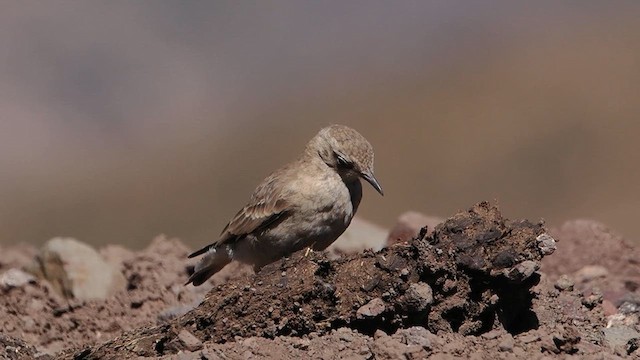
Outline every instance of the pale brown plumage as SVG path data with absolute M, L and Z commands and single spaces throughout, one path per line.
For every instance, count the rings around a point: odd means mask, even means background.
M 187 282 L 200 285 L 234 259 L 251 264 L 258 268 L 306 247 L 322 250 L 331 244 L 348 226 L 359 204 L 361 197 L 360 177 L 371 183 L 374 188 L 382 194 L 382 190 L 373 174 L 373 149 L 366 139 L 353 129 L 340 125 L 333 125 L 323 129 L 308 143 L 304 152 L 298 159 L 274 172 L 257 187 L 246 206 L 241 209 L 226 226 L 217 240 L 188 256 L 191 257 L 206 254 L 197 265 L 193 274 Z
M 216 241 L 189 255 L 189 258 L 195 257 L 204 253 L 211 248 L 224 245 L 228 242 L 234 241 L 238 238 L 268 226 L 283 216 L 286 216 L 286 210 L 291 207 L 279 192 L 280 187 L 277 185 L 278 179 L 275 172 L 259 185 L 252 195 L 248 204 L 240 210 L 224 228 Z

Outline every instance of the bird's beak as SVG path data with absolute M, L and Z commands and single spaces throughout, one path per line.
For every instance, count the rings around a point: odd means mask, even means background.
M 382 188 L 377 180 L 372 173 L 362 173 L 361 177 L 367 181 L 367 182 L 371 184 L 374 189 L 384 197 L 384 193 Z

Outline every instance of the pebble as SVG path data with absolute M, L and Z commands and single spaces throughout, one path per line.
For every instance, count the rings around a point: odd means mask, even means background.
M 556 282 L 554 285 L 556 289 L 563 291 L 569 291 L 573 290 L 574 286 L 574 281 L 567 275 L 562 275 Z
M 415 311 L 421 312 L 426 311 L 433 302 L 433 292 L 431 288 L 428 284 L 421 282 L 417 283 L 412 283 L 409 287 L 405 295 L 406 302 L 409 308 Z
M 498 347 L 499 351 L 506 352 L 510 352 L 513 350 L 514 346 L 514 340 L 512 336 L 513 335 L 507 334 L 499 344 Z
M 507 270 L 505 274 L 509 279 L 516 281 L 522 281 L 527 279 L 533 275 L 539 268 L 539 263 L 531 260 L 527 260 L 518 264 L 513 268 L 511 270 Z
M 385 305 L 383 300 L 379 298 L 375 298 L 358 309 L 356 315 L 358 319 L 371 318 L 375 317 L 381 314 L 385 311 Z
M 22 270 L 16 268 L 12 268 L 4 272 L 0 277 L 0 288 L 7 289 L 21 287 L 35 281 L 35 277 L 28 273 Z
M 538 247 L 541 253 L 546 256 L 552 254 L 556 249 L 556 242 L 554 238 L 549 235 L 545 233 L 540 235 L 536 238 Z
M 186 329 L 182 329 L 178 335 L 179 340 L 184 344 L 186 350 L 194 352 L 203 348 L 202 342 Z

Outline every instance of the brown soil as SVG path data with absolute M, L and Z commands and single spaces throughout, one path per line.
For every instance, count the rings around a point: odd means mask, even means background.
M 630 328 L 640 330 L 631 310 L 639 297 L 640 253 L 600 224 L 588 221 L 574 221 L 547 232 L 542 224 L 504 219 L 496 208 L 483 202 L 446 220 L 432 231 L 405 243 L 395 244 L 378 252 L 367 251 L 331 260 L 321 253 L 300 253 L 265 267 L 257 274 L 235 263 L 204 287 L 183 286 L 191 270 L 184 261 L 189 250 L 178 240 L 157 237 L 147 249 L 135 253 L 113 245 L 101 251 L 109 261 L 120 264 L 128 287 L 106 300 L 77 301 L 60 298 L 45 281 L 33 280 L 23 286 L 0 288 L 0 358 L 68 358 L 80 359 L 161 358 L 202 359 L 269 358 L 278 359 L 313 358 L 393 359 L 442 358 L 536 358 L 566 356 L 593 359 L 639 356 L 638 337 L 613 346 L 605 337 L 605 328 L 614 316 Z M 0 272 L 27 264 L 36 251 L 27 247 L 0 248 Z M 547 233 L 559 240 L 556 252 L 551 256 Z

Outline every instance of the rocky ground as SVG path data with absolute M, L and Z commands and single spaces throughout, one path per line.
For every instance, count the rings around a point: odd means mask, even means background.
M 548 230 L 542 223 L 505 219 L 495 207 L 483 202 L 444 220 L 410 212 L 401 216 L 396 227 L 389 232 L 363 221 L 357 221 L 329 253 L 299 253 L 263 268 L 257 275 L 245 266 L 232 264 L 203 287 L 183 286 L 192 268 L 185 260 L 189 250 L 180 240 L 158 237 L 143 251 L 132 251 L 118 245 L 97 250 L 73 239 L 52 239 L 41 250 L 25 245 L 0 246 L 0 359 L 85 359 L 110 358 L 217 359 L 262 358 L 285 359 L 310 358 L 388 359 L 449 358 L 499 359 L 571 357 L 589 359 L 640 358 L 640 250 L 595 221 L 576 220 Z

